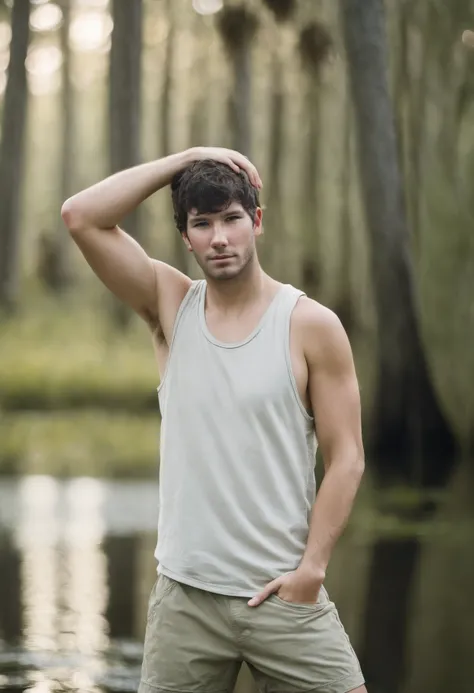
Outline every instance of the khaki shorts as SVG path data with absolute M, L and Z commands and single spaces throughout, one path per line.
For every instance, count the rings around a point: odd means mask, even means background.
M 246 598 L 223 596 L 191 587 L 160 575 L 150 595 L 141 679 L 139 693 L 232 693 L 243 660 L 247 663 L 260 689 L 266 693 L 346 693 L 362 685 L 364 681 L 358 661 L 332 602 L 323 586 L 317 604 L 311 606 L 291 604 L 274 595 L 257 607 L 248 607 Z

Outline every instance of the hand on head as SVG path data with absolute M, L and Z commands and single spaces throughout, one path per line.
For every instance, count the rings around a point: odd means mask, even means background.
M 259 174 L 256 168 L 246 156 L 234 150 L 217 147 L 194 147 L 192 150 L 194 161 L 211 159 L 225 164 L 238 173 L 242 170 L 246 173 L 252 185 L 258 189 L 262 189 L 262 182 Z

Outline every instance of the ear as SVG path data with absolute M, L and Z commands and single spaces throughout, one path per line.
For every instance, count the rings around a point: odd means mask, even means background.
M 187 233 L 183 232 L 181 235 L 184 242 L 188 251 L 193 252 L 193 249 L 190 243 Z
M 254 220 L 254 235 L 257 237 L 263 234 L 263 226 L 262 222 L 263 214 L 262 210 L 259 206 L 256 210 Z

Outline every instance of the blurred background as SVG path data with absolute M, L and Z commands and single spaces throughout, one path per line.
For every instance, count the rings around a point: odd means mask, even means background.
M 349 335 L 355 356 L 363 407 L 367 470 L 350 523 L 334 554 L 326 584 L 360 658 L 370 693 L 471 693 L 474 689 L 474 292 L 474 55 L 459 41 L 463 30 L 474 26 L 472 0 L 116 0 L 2 0 L 0 12 L 0 691 L 134 691 L 138 686 L 148 595 L 154 580 L 160 423 L 156 390 L 158 378 L 147 328 L 106 293 L 73 245 L 59 215 L 64 199 L 112 172 L 195 145 L 233 146 L 256 162 L 264 182 L 265 234 L 259 250 L 263 267 L 281 281 L 293 283 L 338 313 Z M 150 254 L 199 277 L 173 225 L 168 191 L 161 191 L 123 224 Z M 238 693 L 255 691 L 245 668 L 237 685 Z

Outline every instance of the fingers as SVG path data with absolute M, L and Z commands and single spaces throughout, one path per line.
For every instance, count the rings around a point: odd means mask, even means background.
M 241 167 L 247 174 L 251 183 L 255 188 L 260 189 L 262 188 L 262 182 L 256 168 L 247 160 L 246 164 L 241 166 Z
M 281 578 L 276 579 L 266 585 L 262 592 L 257 595 L 248 601 L 248 606 L 253 607 L 259 606 L 263 602 L 272 594 L 278 591 L 281 585 Z
M 257 189 L 261 190 L 263 186 L 263 184 L 261 179 L 256 169 L 254 169 L 253 178 L 253 184 Z
M 230 157 L 233 163 L 231 167 L 235 170 L 235 165 L 239 166 L 237 170 L 243 169 L 246 172 L 252 185 L 258 189 L 262 189 L 262 182 L 258 172 L 256 168 L 247 157 L 243 155 L 239 152 L 231 151 L 231 155 Z
M 247 157 L 239 152 L 230 149 L 220 148 L 197 147 L 192 150 L 196 156 L 196 160 L 209 158 L 224 163 L 230 167 L 234 172 L 238 173 L 242 170 L 246 172 L 250 182 L 255 188 L 262 189 L 262 182 L 259 174 L 256 168 Z
M 238 165 L 232 161 L 232 159 L 228 158 L 230 159 L 225 160 L 224 164 L 225 163 L 233 170 L 238 173 L 240 172 L 240 169 Z

